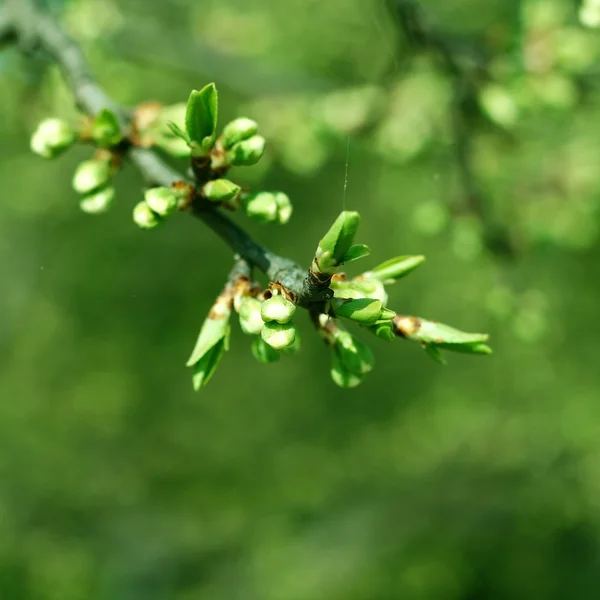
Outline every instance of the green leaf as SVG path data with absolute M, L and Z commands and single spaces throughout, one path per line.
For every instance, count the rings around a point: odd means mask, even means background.
M 383 320 L 375 323 L 375 324 L 368 327 L 369 331 L 370 331 L 379 338 L 388 341 L 392 341 L 396 338 L 395 334 L 394 327 L 392 322 L 388 320 Z
M 190 143 L 190 139 L 186 132 L 181 129 L 175 122 L 169 121 L 168 120 L 167 125 L 175 137 L 180 138 L 185 141 L 189 145 Z
M 229 318 L 231 310 L 222 304 L 218 304 L 211 310 L 211 314 L 217 312 L 215 307 L 218 307 L 220 312 L 214 318 L 210 316 L 204 321 L 195 346 L 185 366 L 193 366 L 200 360 L 205 353 L 222 339 L 228 337 L 230 331 Z
M 441 364 L 446 365 L 447 363 L 444 357 L 436 345 L 425 344 L 423 347 L 430 358 L 437 362 Z
M 192 91 L 188 100 L 186 111 L 185 123 L 187 134 L 192 145 L 205 154 L 207 154 L 214 144 L 216 138 L 216 134 L 218 110 L 218 99 L 216 87 L 214 83 L 210 83 L 199 91 L 195 90 Z
M 228 348 L 228 336 L 222 339 L 209 349 L 195 365 L 192 379 L 194 391 L 197 391 L 208 383 L 214 374 L 219 363 L 224 353 Z
M 345 255 L 349 252 L 352 245 L 360 223 L 360 216 L 358 212 L 348 211 L 343 211 L 337 218 L 326 234 L 320 241 L 315 255 L 319 269 L 323 272 L 334 273 L 343 262 Z M 357 254 L 364 251 L 356 249 Z
M 334 350 L 337 355 L 344 370 L 357 376 L 363 376 L 370 372 L 373 368 L 375 360 L 372 351 L 368 346 L 352 336 L 349 332 L 341 330 L 335 339 Z
M 335 384 L 342 388 L 346 389 L 355 387 L 361 384 L 364 378 L 364 376 L 354 374 L 345 369 L 339 357 L 336 352 L 333 352 L 332 364 L 330 374 Z
M 337 316 L 343 317 L 354 321 L 363 325 L 371 325 L 376 323 L 380 318 L 383 307 L 382 303 L 378 300 L 369 298 L 347 299 L 333 298 L 331 302 L 332 308 Z
M 367 256 L 371 253 L 369 247 L 363 244 L 356 244 L 351 246 L 342 259 L 342 263 L 346 264 Z
M 117 116 L 115 113 L 107 109 L 103 109 L 95 118 L 92 125 L 92 138 L 99 146 L 109 147 L 118 144 L 123 138 Z
M 368 275 L 372 276 L 385 281 L 391 283 L 407 275 L 419 266 L 425 261 L 425 257 L 421 255 L 411 256 L 399 256 L 388 260 L 382 263 L 370 271 Z

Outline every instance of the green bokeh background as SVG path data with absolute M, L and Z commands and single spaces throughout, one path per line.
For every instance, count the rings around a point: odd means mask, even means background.
M 399 311 L 441 320 L 466 330 L 490 332 L 495 354 L 490 357 L 449 356 L 448 368 L 432 363 L 415 344 L 373 342 L 377 370 L 356 390 L 339 390 L 328 377 L 328 353 L 303 315 L 298 317 L 303 353 L 274 365 L 259 366 L 249 352 L 249 339 L 235 330 L 230 350 L 209 386 L 196 395 L 184 364 L 202 322 L 231 265 L 232 253 L 201 223 L 181 215 L 154 232 L 140 231 L 130 219 L 144 185 L 132 167 L 118 175 L 116 206 L 109 214 L 94 218 L 80 212 L 70 182 L 74 166 L 89 153 L 80 147 L 51 163 L 30 155 L 27 137 L 41 117 L 73 110 L 55 70 L 6 50 L 0 57 L 0 282 L 0 597 L 9 600 L 361 600 L 596 599 L 600 588 L 600 398 L 598 326 L 600 246 L 594 239 L 575 249 L 549 243 L 529 245 L 513 264 L 500 264 L 486 253 L 459 253 L 448 229 L 429 237 L 414 226 L 414 214 L 423 203 L 444 202 L 457 185 L 451 146 L 433 141 L 428 152 L 410 161 L 385 160 L 359 135 L 332 140 L 319 166 L 294 169 L 271 147 L 264 166 L 238 175 L 261 187 L 288 191 L 296 211 L 288 227 L 260 226 L 235 216 L 251 233 L 277 251 L 308 265 L 320 235 L 343 207 L 360 210 L 363 220 L 358 241 L 372 247 L 371 266 L 397 254 L 424 253 L 427 263 L 391 290 L 391 305 Z M 404 63 L 395 51 L 398 33 L 378 0 L 255 0 L 141 1 L 76 0 L 53 7 L 73 36 L 81 41 L 100 82 L 122 103 L 183 101 L 191 89 L 215 80 L 221 93 L 221 123 L 241 114 L 252 117 L 258 100 L 279 95 L 282 108 L 298 95 L 379 82 Z M 587 101 L 562 111 L 538 113 L 506 156 L 526 179 L 555 164 L 548 158 L 568 133 L 586 147 L 585 164 L 598 164 L 600 104 L 592 74 Z M 495 27 L 520 35 L 519 2 L 504 0 L 429 0 L 421 4 L 448 34 L 475 37 Z M 502 319 L 490 307 L 490 290 L 513 290 L 517 308 Z M 495 202 L 518 203 L 507 182 Z M 597 203 L 600 185 L 586 192 Z

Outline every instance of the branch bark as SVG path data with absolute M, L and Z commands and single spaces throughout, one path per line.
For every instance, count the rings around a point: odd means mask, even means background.
M 4 9 L 0 14 L 0 39 L 17 42 L 25 53 L 34 49 L 42 51 L 58 64 L 78 107 L 82 112 L 94 116 L 106 107 L 116 113 L 124 129 L 130 125 L 129 113 L 106 93 L 93 76 L 78 45 L 66 34 L 52 17 L 40 9 L 34 0 L 7 0 Z M 277 281 L 294 293 L 298 304 L 311 310 L 320 305 L 332 292 L 327 288 L 323 289 L 315 288 L 307 277 L 307 271 L 288 258 L 280 256 L 254 241 L 245 231 L 216 207 L 199 199 L 191 207 L 189 213 L 199 219 L 212 230 L 238 255 L 251 265 L 264 272 L 270 281 Z M 126 157 L 135 165 L 148 184 L 163 186 L 169 186 L 176 181 L 191 182 L 186 176 L 170 166 L 154 151 L 131 146 L 125 150 Z

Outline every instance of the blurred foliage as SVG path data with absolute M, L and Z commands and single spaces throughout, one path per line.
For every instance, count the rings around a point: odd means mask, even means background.
M 420 4 L 429 23 L 457 52 L 479 96 L 469 114 L 473 172 L 495 219 L 508 227 L 519 251 L 513 262 L 500 262 L 484 249 L 478 215 L 455 209 L 463 194 L 451 126 L 454 84 L 432 52 L 414 48 L 381 0 L 261 0 L 149 1 L 73 0 L 51 6 L 84 48 L 100 81 L 116 99 L 131 106 L 151 99 L 176 104 L 210 80 L 219 85 L 223 122 L 241 114 L 258 120 L 270 144 L 264 166 L 252 170 L 247 183 L 287 191 L 295 204 L 294 218 L 286 229 L 243 223 L 278 252 L 308 263 L 323 229 L 343 207 L 362 211 L 361 239 L 376 249 L 372 265 L 398 254 L 427 254 L 427 264 L 393 290 L 391 308 L 491 333 L 496 354 L 485 361 L 456 355 L 445 369 L 408 344 L 374 347 L 379 371 L 357 390 L 337 390 L 322 367 L 328 354 L 304 318 L 296 320 L 304 342 L 301 357 L 258 368 L 245 337 L 234 331 L 230 353 L 201 397 L 192 392 L 183 362 L 232 262 L 229 251 L 197 221 L 181 217 L 150 236 L 132 225 L 130 214 L 144 184 L 130 167 L 117 176 L 114 210 L 97 218 L 81 214 L 71 187 L 72 173 L 85 149 L 48 163 L 29 154 L 28 139 L 37 122 L 47 115 L 76 115 L 56 68 L 6 49 L 1 55 L 0 232 L 0 510 L 0 597 L 12 600 L 144 599 L 377 600 L 565 599 L 595 599 L 600 581 L 600 461 L 597 315 L 600 298 L 598 226 L 600 123 L 598 64 L 600 33 L 579 24 L 579 3 L 568 0 L 424 0 Z

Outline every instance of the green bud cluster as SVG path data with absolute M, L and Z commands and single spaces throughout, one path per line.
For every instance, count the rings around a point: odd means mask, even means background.
M 292 345 L 296 337 L 296 329 L 291 320 L 296 310 L 295 304 L 278 294 L 271 297 L 264 301 L 261 306 L 261 316 L 264 322 L 261 332 L 262 339 L 272 348 L 276 350 L 281 350 Z
M 186 194 L 185 189 L 178 189 L 174 187 L 167 187 L 161 186 L 147 189 L 144 194 L 144 200 L 140 202 L 134 207 L 133 214 L 133 220 L 140 228 L 147 229 L 152 229 L 163 223 L 165 219 L 174 214 L 178 209 Z
M 111 155 L 102 153 L 96 157 L 82 162 L 77 167 L 73 176 L 72 183 L 74 190 L 83 196 L 80 202 L 80 209 L 89 214 L 101 214 L 107 212 L 111 205 L 114 199 L 115 191 L 110 182 L 114 170 Z

